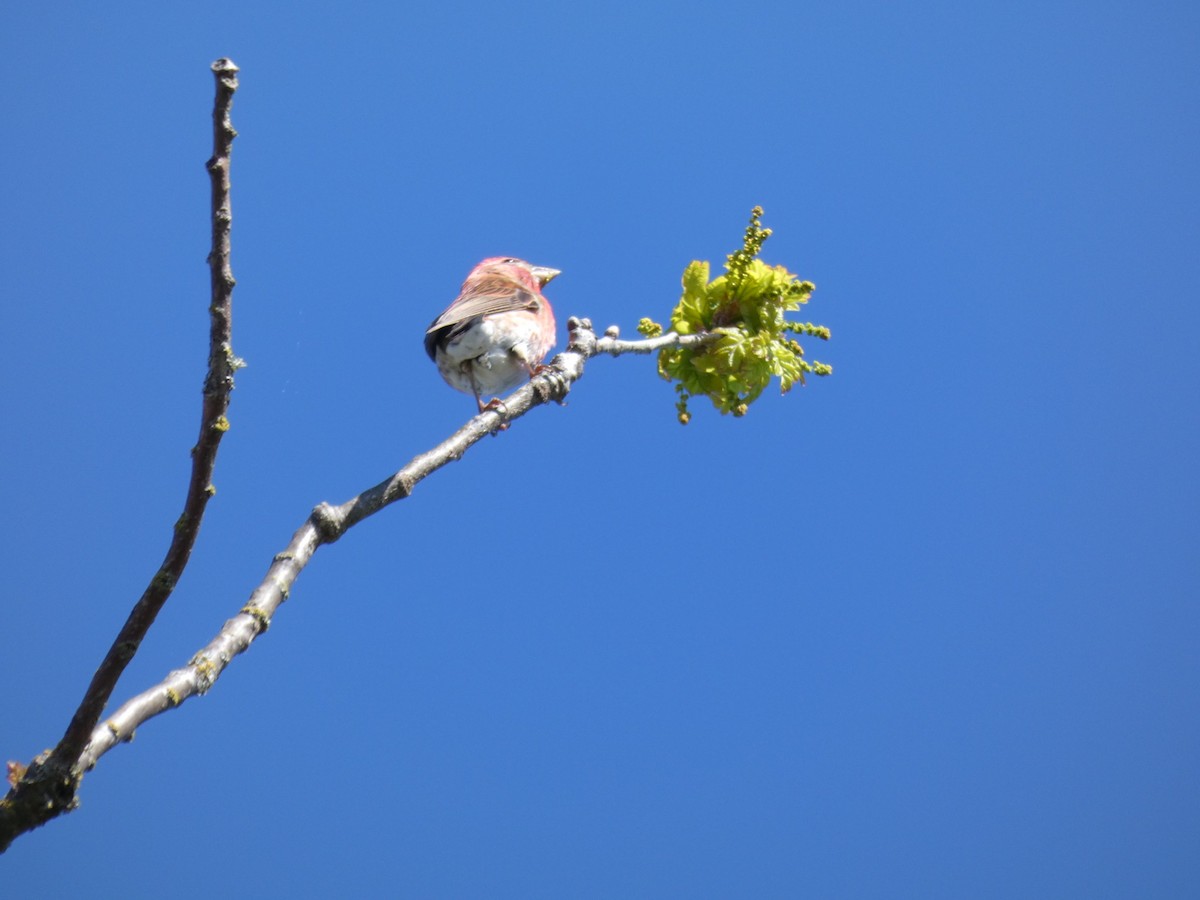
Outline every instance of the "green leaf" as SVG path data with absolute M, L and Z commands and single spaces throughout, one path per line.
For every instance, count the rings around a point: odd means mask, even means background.
M 808 335 L 827 341 L 830 331 L 822 326 L 788 321 L 786 314 L 807 303 L 815 287 L 781 266 L 769 266 L 757 257 L 771 230 L 760 227 L 762 209 L 756 206 L 744 235 L 742 248 L 726 257 L 725 273 L 710 281 L 710 264 L 695 260 L 683 270 L 681 297 L 672 314 L 671 328 L 681 335 L 718 331 L 719 339 L 698 347 L 662 349 L 657 360 L 660 376 L 676 383 L 681 400 L 675 405 L 681 422 L 690 418 L 686 400 L 693 396 L 706 395 L 720 412 L 742 416 L 774 377 L 779 379 L 783 394 L 805 381 L 806 372 L 825 376 L 833 371 L 828 365 L 807 363 L 795 335 Z

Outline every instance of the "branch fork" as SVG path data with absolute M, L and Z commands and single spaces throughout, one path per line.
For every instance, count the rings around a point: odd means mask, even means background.
M 688 346 L 714 338 L 709 334 L 683 336 L 673 333 L 646 340 L 624 341 L 614 325 L 598 339 L 588 318 L 570 318 L 568 346 L 495 409 L 484 410 L 435 447 L 414 457 L 393 475 L 338 506 L 321 502 L 300 526 L 285 549 L 274 556 L 265 576 L 238 612 L 184 666 L 168 673 L 162 681 L 128 700 L 104 721 L 100 720 L 118 680 L 178 582 L 190 558 L 208 500 L 216 493 L 211 481 L 220 440 L 229 429 L 227 414 L 236 371 L 243 364 L 232 352 L 232 294 L 235 283 L 231 267 L 230 155 L 236 133 L 228 116 L 238 84 L 238 66 L 224 58 L 211 65 L 217 83 L 213 117 L 214 151 L 206 166 L 211 178 L 212 247 L 208 257 L 211 290 L 208 371 L 204 382 L 200 434 L 192 453 L 192 469 L 183 512 L 176 522 L 168 552 L 101 663 L 61 740 L 26 766 L 9 763 L 10 792 L 0 802 L 0 854 L 19 836 L 78 806 L 78 793 L 83 775 L 117 744 L 131 740 L 140 724 L 211 689 L 227 666 L 267 628 L 319 546 L 335 542 L 357 523 L 408 496 L 422 480 L 456 459 L 485 437 L 507 427 L 538 405 L 564 403 L 574 383 L 582 377 L 587 361 L 598 355 L 647 354 L 668 346 Z

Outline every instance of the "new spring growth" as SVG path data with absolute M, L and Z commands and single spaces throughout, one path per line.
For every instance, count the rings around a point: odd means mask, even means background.
M 769 266 L 757 258 L 772 230 L 761 227 L 762 208 L 753 208 L 741 248 L 726 256 L 725 273 L 711 280 L 709 262 L 693 261 L 682 274 L 682 296 L 672 315 L 669 328 L 680 334 L 711 332 L 721 335 L 717 340 L 691 348 L 669 347 L 659 352 L 659 372 L 663 378 L 676 384 L 678 419 L 685 425 L 690 418 L 688 399 L 693 396 L 707 396 L 722 414 L 744 415 L 773 378 L 779 378 L 781 393 L 786 393 L 797 383 L 804 385 L 806 374 L 829 375 L 833 368 L 818 362 L 807 362 L 796 334 L 829 340 L 828 327 L 790 321 L 785 316 L 808 302 L 815 286 L 802 280 L 782 266 Z M 655 324 L 644 319 L 638 330 L 647 335 Z

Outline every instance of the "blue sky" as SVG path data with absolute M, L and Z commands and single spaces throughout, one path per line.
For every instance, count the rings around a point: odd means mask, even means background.
M 184 663 L 238 609 L 315 502 L 347 500 L 460 426 L 473 404 L 444 386 L 421 349 L 423 331 L 480 257 L 511 253 L 564 270 L 547 292 L 559 312 L 623 326 L 670 315 L 684 265 L 734 250 L 752 205 L 775 231 L 762 254 L 818 285 L 805 317 L 830 326 L 834 341 L 808 350 L 836 373 L 730 420 L 698 404 L 687 429 L 674 422 L 673 395 L 646 358 L 596 359 L 564 408 L 539 409 L 316 557 L 266 635 L 205 696 L 147 724 L 85 779 L 81 810 L 19 840 L 0 863 L 11 896 L 162 897 L 343 895 L 437 897 L 1174 897 L 1200 894 L 1200 661 L 1197 353 L 1200 349 L 1197 155 L 1200 16 L 1191 4 L 517 4 L 135 4 L 14 6 L 0 39 L 8 74 L 0 250 L 9 365 L 3 396 L 5 650 L 0 658 L 0 755 L 25 761 L 57 740 L 114 633 L 160 560 L 182 504 L 206 351 L 211 60 L 229 55 L 242 67 L 234 158 L 235 351 L 243 358 L 211 504 L 190 569 L 117 690 L 118 703 Z

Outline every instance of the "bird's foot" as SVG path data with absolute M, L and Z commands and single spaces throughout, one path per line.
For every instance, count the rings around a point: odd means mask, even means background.
M 509 423 L 505 420 L 508 415 L 508 408 L 500 398 L 493 398 L 486 403 L 479 401 L 479 408 L 480 414 L 487 412 L 496 412 L 500 417 L 500 422 L 494 430 L 493 434 L 500 431 L 504 431 L 508 429 Z

